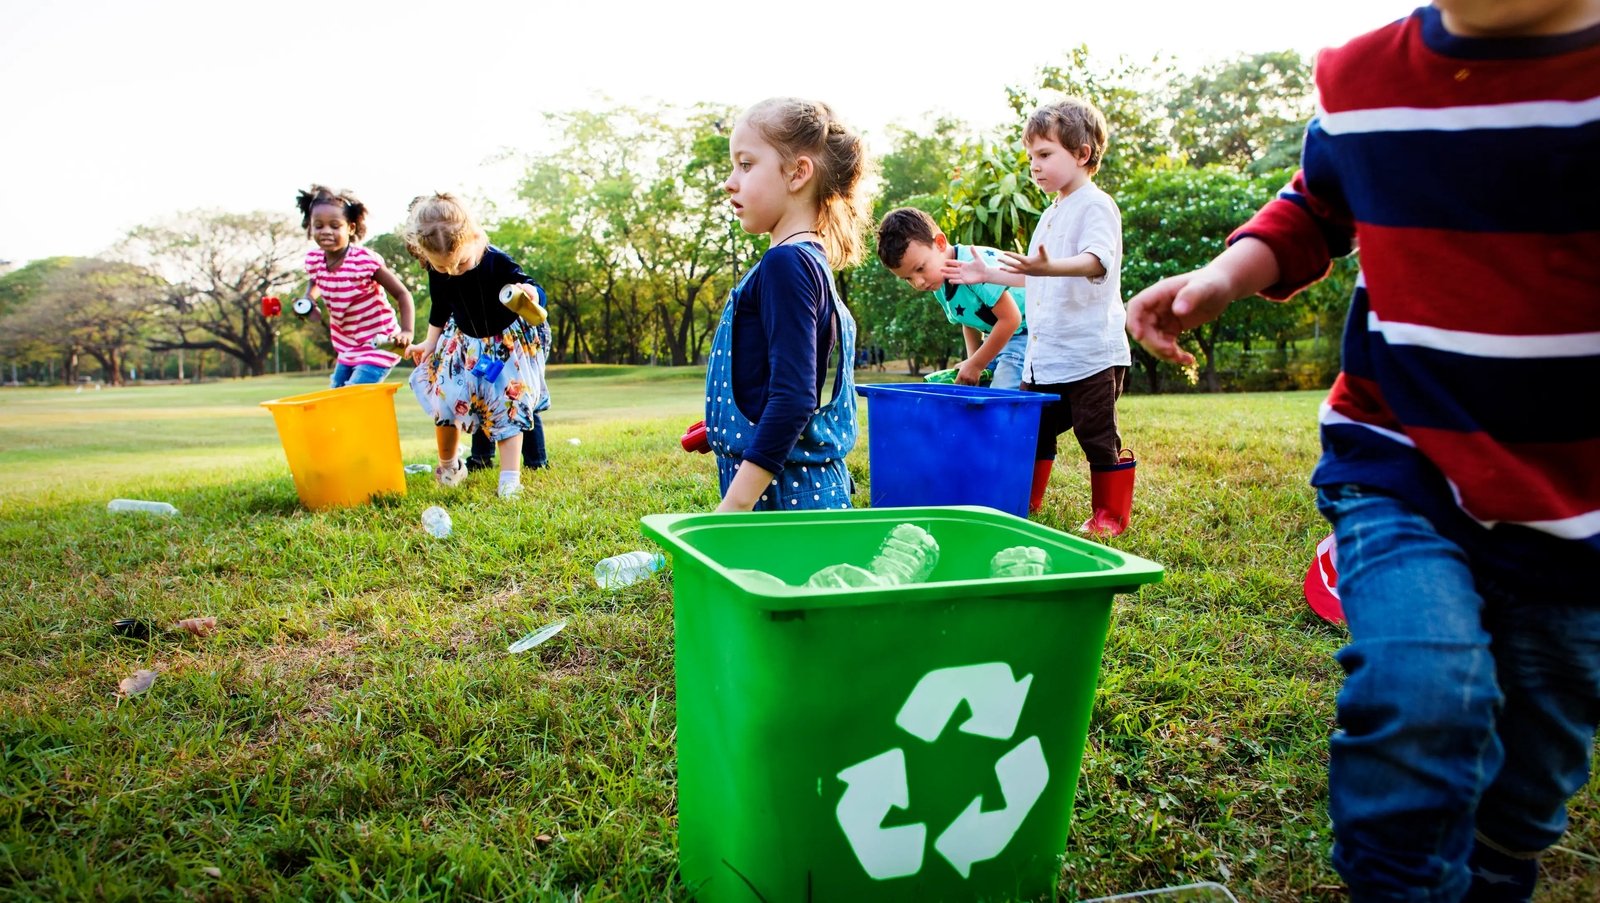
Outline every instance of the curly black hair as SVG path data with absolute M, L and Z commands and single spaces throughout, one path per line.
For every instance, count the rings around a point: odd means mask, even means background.
M 365 237 L 367 231 L 365 220 L 367 210 L 364 204 L 356 198 L 354 194 L 347 190 L 335 191 L 326 186 L 314 184 L 307 190 L 300 191 L 297 196 L 296 203 L 302 214 L 302 227 L 310 235 L 311 212 L 316 205 L 337 205 L 341 207 L 346 220 L 350 225 L 353 238 L 359 240 Z

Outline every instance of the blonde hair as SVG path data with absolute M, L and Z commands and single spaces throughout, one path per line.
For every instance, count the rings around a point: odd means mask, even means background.
M 1090 148 L 1090 157 L 1084 168 L 1093 176 L 1100 166 L 1108 141 L 1108 126 L 1103 113 L 1088 101 L 1077 97 L 1069 97 L 1057 102 L 1040 107 L 1029 117 L 1024 130 L 1024 142 L 1042 137 L 1054 140 L 1075 157 L 1078 151 L 1086 145 Z
M 864 251 L 863 233 L 869 222 L 863 199 L 858 193 L 866 170 L 866 155 L 860 138 L 841 122 L 827 104 L 790 97 L 778 97 L 759 102 L 745 111 L 743 117 L 779 154 L 786 166 L 792 166 L 800 156 L 810 157 L 814 165 L 819 233 L 825 254 L 833 267 L 846 267 L 861 261 Z
M 427 264 L 429 256 L 447 260 L 457 255 L 461 249 L 474 242 L 482 246 L 487 246 L 487 235 L 458 198 L 448 193 L 436 193 L 430 196 L 420 196 L 412 200 L 402 234 L 405 245 L 412 255 Z

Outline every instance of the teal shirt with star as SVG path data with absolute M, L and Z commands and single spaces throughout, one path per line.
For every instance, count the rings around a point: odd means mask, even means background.
M 1026 331 L 1025 294 L 1023 289 L 992 283 L 961 285 L 946 282 L 932 292 L 944 310 L 949 322 L 973 328 L 984 334 L 991 332 L 998 321 L 993 308 L 1003 294 L 1009 291 L 1022 319 L 1017 331 Z M 999 267 L 1003 261 L 998 252 L 992 249 L 979 248 L 988 267 Z M 965 262 L 972 259 L 973 246 L 954 245 L 957 261 Z

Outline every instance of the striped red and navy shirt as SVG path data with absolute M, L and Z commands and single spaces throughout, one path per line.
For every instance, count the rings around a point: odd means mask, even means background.
M 1600 26 L 1567 35 L 1505 39 L 1465 38 L 1448 33 L 1432 7 L 1318 56 L 1318 111 L 1307 129 L 1301 170 L 1284 190 L 1229 239 L 1253 236 L 1273 248 L 1282 280 L 1262 294 L 1283 299 L 1326 274 L 1331 258 L 1359 249 L 1361 271 L 1345 331 L 1342 370 L 1320 414 L 1324 453 L 1311 480 L 1317 487 L 1351 482 L 1371 486 L 1412 502 L 1477 559 L 1524 574 L 1542 569 L 1562 584 L 1590 579 L 1600 559 L 1600 271 Z
M 353 366 L 367 364 L 392 368 L 400 359 L 398 355 L 370 347 L 373 338 L 398 332 L 399 324 L 379 285 L 374 280 L 374 274 L 385 265 L 381 255 L 363 246 L 349 245 L 337 270 L 328 271 L 324 251 L 319 248 L 308 251 L 304 263 L 307 274 L 319 290 L 329 312 L 331 340 L 339 363 Z

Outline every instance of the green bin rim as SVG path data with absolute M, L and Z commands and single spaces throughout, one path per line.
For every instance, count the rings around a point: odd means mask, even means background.
M 1044 404 L 1060 400 L 1060 395 L 1039 392 L 946 384 L 923 383 L 896 383 L 862 384 L 855 387 L 856 393 L 870 400 L 873 395 L 887 397 L 903 394 L 917 394 L 970 405 L 977 405 L 1005 403 L 1033 403 Z
M 702 528 L 727 526 L 734 521 L 748 523 L 777 522 L 789 524 L 837 516 L 837 511 L 783 511 L 715 513 L 652 514 L 641 518 L 642 532 L 674 557 L 689 557 L 746 595 L 753 606 L 768 611 L 791 611 L 931 601 L 946 602 L 953 596 L 978 598 L 1053 590 L 1063 594 L 1092 589 L 1108 589 L 1113 593 L 1136 591 L 1140 585 L 1163 581 L 1165 571 L 1161 564 L 985 506 L 930 506 L 924 507 L 840 509 L 865 513 L 872 512 L 902 523 L 950 518 L 956 514 L 1046 538 L 1052 544 L 1069 546 L 1079 553 L 1111 565 L 1108 570 L 1023 577 L 941 581 L 892 587 L 812 588 L 791 585 L 781 588 L 749 583 L 730 572 L 742 569 L 725 567 L 681 537 Z

